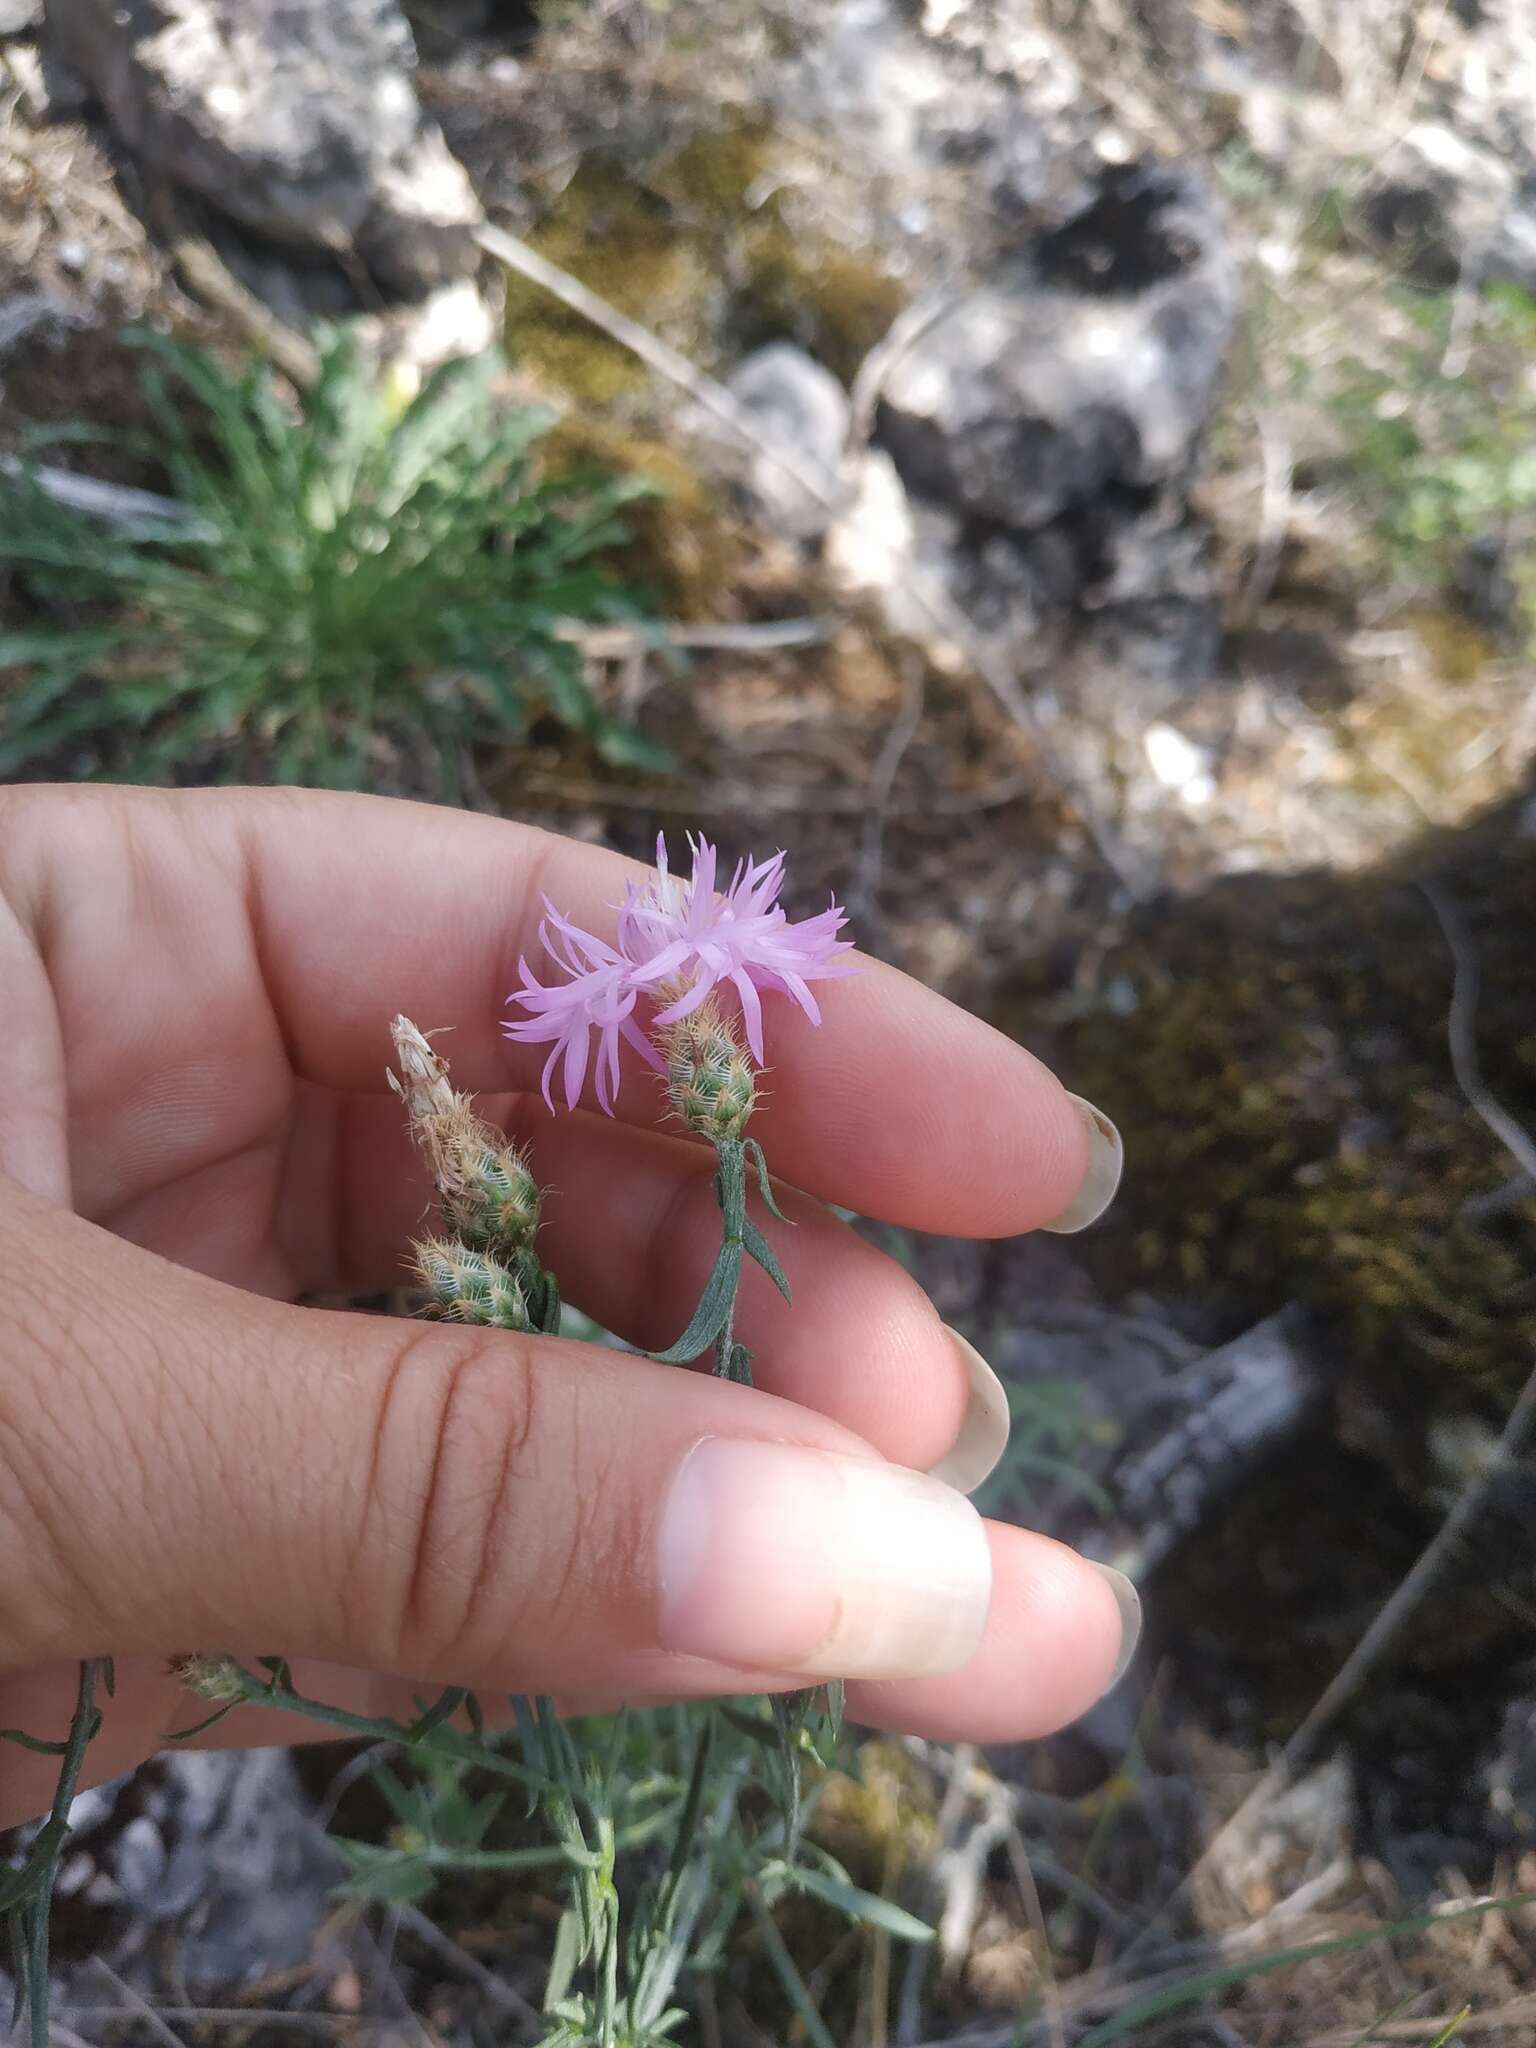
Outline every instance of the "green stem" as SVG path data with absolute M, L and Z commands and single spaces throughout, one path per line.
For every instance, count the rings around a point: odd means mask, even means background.
M 780 1933 L 759 1887 L 754 1881 L 749 1880 L 744 1888 L 744 1894 L 758 1926 L 767 1956 L 787 1995 L 801 2018 L 813 2048 L 838 2048 L 833 2039 Z
M 513 1871 L 574 1865 L 582 1869 L 601 1871 L 605 1868 L 603 1852 L 592 1850 L 578 1850 L 564 1845 L 503 1851 L 460 1851 L 430 1846 L 420 1853 L 419 1860 L 430 1868 L 466 1872 Z M 681 1806 L 675 1804 L 614 1831 L 612 1847 L 617 1852 L 642 1846 L 664 1830 L 677 1816 Z
M 361 1715 L 308 1698 L 274 1679 L 260 1679 L 230 1658 L 240 1688 L 239 1703 L 274 1708 L 317 1721 L 363 1739 L 397 1742 L 413 1753 L 476 1765 L 494 1774 L 509 1777 L 526 1787 L 537 1787 L 541 1781 L 537 1775 L 516 1764 L 476 1738 L 442 1727 L 422 1728 L 421 1723 L 409 1724 L 382 1717 Z
M 87 1749 L 101 1722 L 95 1704 L 95 1690 L 104 1660 L 89 1659 L 81 1661 L 76 1707 L 71 1721 L 50 1812 L 34 1840 L 22 1870 L 4 1886 L 0 1898 L 9 1914 L 21 1916 L 15 1948 L 26 1964 L 17 1995 L 23 1994 L 29 2007 L 31 2048 L 49 2048 L 49 1925 L 54 1884 L 59 1862 L 69 1834 L 69 1811 L 75 1797 Z

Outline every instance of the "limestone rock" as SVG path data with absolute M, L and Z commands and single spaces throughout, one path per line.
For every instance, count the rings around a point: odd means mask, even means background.
M 825 475 L 829 491 L 835 489 L 849 422 L 849 400 L 832 373 L 806 352 L 784 341 L 758 348 L 740 363 L 727 386 L 771 445 L 788 450 Z M 758 457 L 752 464 L 748 487 L 770 523 L 801 538 L 810 539 L 825 530 L 830 515 L 776 465 Z
M 1414 275 L 1430 285 L 1450 286 L 1467 270 L 1475 280 L 1496 279 L 1536 292 L 1536 176 L 1529 166 L 1460 135 L 1443 123 L 1417 123 L 1385 154 L 1357 209 L 1362 224 L 1374 237 L 1403 258 Z
M 1030 532 L 1103 499 L 1106 492 L 1147 493 L 1186 482 L 1221 374 L 1238 301 L 1236 269 L 1220 213 L 1202 181 L 1173 165 L 1146 164 L 1106 170 L 1092 204 L 1024 249 L 1004 273 L 959 301 L 892 368 L 885 383 L 881 432 L 909 486 L 967 516 Z
M 418 101 L 413 82 L 415 47 L 395 0 L 327 0 L 324 6 L 295 5 L 288 0 L 47 0 L 49 54 L 80 76 L 117 139 L 148 177 L 194 193 L 243 226 L 280 244 L 361 262 L 384 289 L 412 297 L 471 267 L 479 208 L 465 173 Z

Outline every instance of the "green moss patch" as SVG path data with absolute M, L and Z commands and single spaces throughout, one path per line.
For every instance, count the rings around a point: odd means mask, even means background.
M 790 154 L 770 125 L 742 118 L 692 135 L 644 159 L 625 159 L 616 151 L 589 151 L 527 239 L 538 252 L 710 370 L 768 340 L 789 339 L 806 348 L 846 381 L 905 304 L 908 289 L 877 259 L 833 240 L 803 197 L 806 163 Z M 574 398 L 606 404 L 644 387 L 649 372 L 627 351 L 527 281 L 507 276 L 506 341 L 509 353 Z
M 1327 874 L 1227 881 L 1198 902 L 1142 912 L 1103 963 L 1099 985 L 1117 1000 L 1068 1025 L 1055 1049 L 1062 1073 L 1122 1124 L 1129 1163 L 1116 1223 L 1088 1248 L 1112 1280 L 1228 1303 L 1246 1315 L 1300 1299 L 1326 1310 L 1342 1337 L 1341 1366 L 1383 1375 L 1402 1393 L 1513 1396 L 1536 1354 L 1536 1195 L 1455 1085 L 1445 1041 L 1452 965 L 1435 917 L 1411 879 L 1417 868 L 1355 880 Z M 1502 818 L 1438 846 L 1436 866 L 1466 919 L 1482 968 L 1479 1049 L 1490 1086 L 1514 1115 L 1536 1125 L 1536 845 Z

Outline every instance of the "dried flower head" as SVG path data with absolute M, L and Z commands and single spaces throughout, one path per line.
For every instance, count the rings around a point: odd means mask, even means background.
M 245 1696 L 244 1675 L 240 1666 L 232 1657 L 191 1655 L 176 1661 L 173 1674 L 183 1686 L 202 1699 L 217 1703 L 231 1703 L 241 1700 Z
M 664 838 L 658 837 L 656 874 L 643 884 L 631 884 L 618 913 L 615 945 L 584 932 L 548 904 L 540 938 L 566 980 L 543 985 L 520 960 L 521 987 L 508 999 L 529 1013 L 502 1026 L 509 1038 L 551 1046 L 542 1077 L 545 1096 L 553 1108 L 551 1084 L 558 1067 L 568 1107 L 576 1107 L 591 1059 L 591 1033 L 597 1031 L 596 1087 L 599 1105 L 611 1114 L 618 1086 L 620 1041 L 631 1044 L 653 1066 L 665 1072 L 672 1062 L 667 1030 L 691 1016 L 727 984 L 735 992 L 752 1057 L 760 1067 L 765 1058 L 761 994 L 787 993 L 815 1024 L 821 1016 L 810 982 L 851 972 L 851 943 L 839 936 L 846 917 L 835 901 L 815 917 L 791 922 L 778 900 L 785 876 L 783 852 L 764 862 L 740 861 L 724 891 L 717 888 L 717 853 L 707 839 L 690 839 L 694 864 L 688 880 L 670 873 Z M 660 1004 L 651 1022 L 668 1057 L 662 1060 L 634 1017 L 641 996 Z
M 523 1155 L 475 1114 L 470 1098 L 453 1090 L 443 1063 L 424 1034 L 409 1020 L 398 1015 L 390 1027 L 402 1078 L 389 1072 L 388 1082 L 405 1103 L 413 1135 L 430 1167 L 449 1231 L 469 1245 L 493 1254 L 531 1246 L 540 1220 L 540 1191 Z

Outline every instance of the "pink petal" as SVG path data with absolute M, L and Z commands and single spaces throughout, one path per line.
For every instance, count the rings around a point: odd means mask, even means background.
M 739 969 L 730 977 L 739 995 L 749 1045 L 759 1066 L 765 1063 L 761 1002 L 750 978 L 744 969 Z

